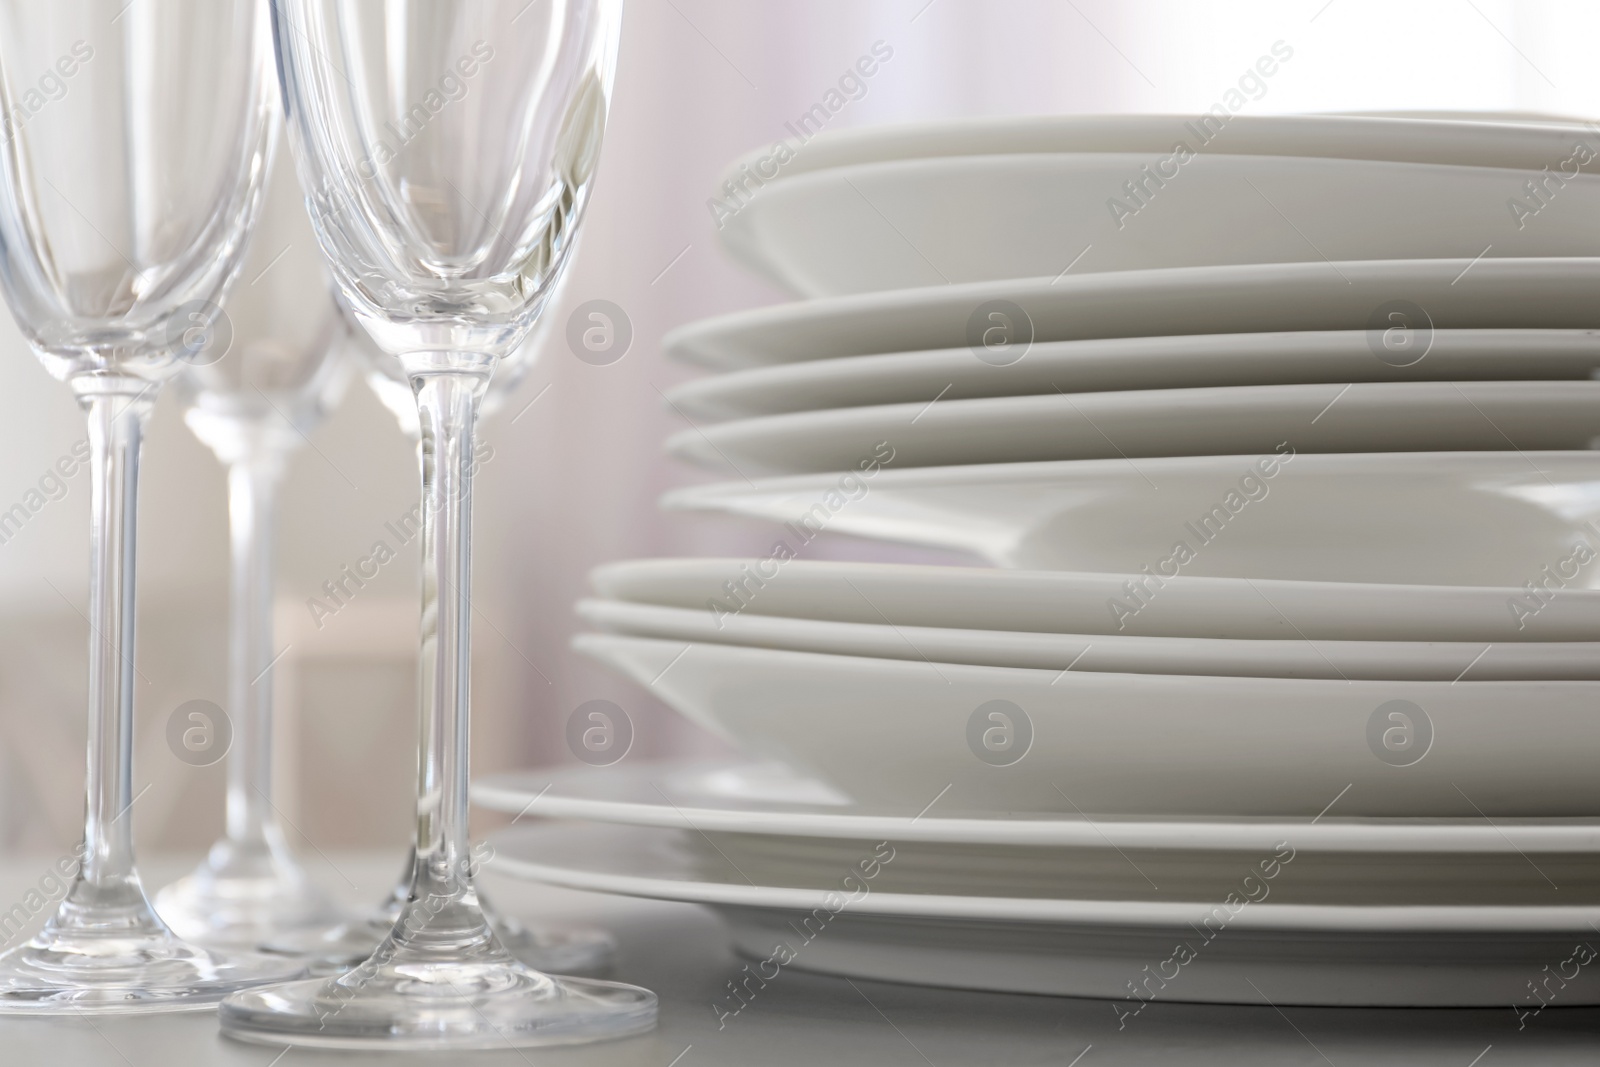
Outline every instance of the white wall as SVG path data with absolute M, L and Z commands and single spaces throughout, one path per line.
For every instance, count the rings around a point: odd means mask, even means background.
M 658 514 L 653 502 L 664 489 L 699 478 L 659 456 L 660 441 L 683 425 L 658 394 L 690 373 L 661 357 L 660 334 L 683 321 L 782 298 L 732 265 L 717 247 L 706 199 L 723 164 L 747 149 L 773 141 L 879 39 L 895 51 L 837 126 L 1022 113 L 1204 109 L 1277 39 L 1296 49 L 1253 110 L 1521 108 L 1581 113 L 1600 110 L 1594 49 L 1600 7 L 1575 0 L 767 0 L 632 0 L 628 9 L 611 127 L 582 250 L 540 366 L 484 432 L 497 453 L 481 474 L 478 507 L 478 757 L 481 770 L 564 760 L 560 726 L 576 704 L 599 695 L 618 701 L 637 718 L 641 756 L 715 747 L 634 689 L 576 658 L 566 647 L 587 568 L 606 560 L 650 555 L 758 552 L 771 540 L 756 524 Z M 224 500 L 221 470 L 189 433 L 165 399 L 148 441 L 142 533 L 141 780 L 157 783 L 140 807 L 139 836 L 147 842 L 199 844 L 215 831 L 221 767 L 195 771 L 168 758 L 159 738 L 167 713 L 185 698 L 223 699 Z M 80 807 L 84 623 L 87 497 L 84 475 L 0 551 L 0 838 L 50 846 L 71 835 Z M 360 387 L 296 460 L 285 499 L 280 593 L 291 611 L 380 534 L 382 522 L 409 509 L 415 493 L 410 446 Z M 0 507 L 9 506 L 83 433 L 77 411 L 0 314 Z M 348 780 L 330 779 L 325 762 L 298 799 L 315 801 L 322 833 L 346 842 L 404 833 L 342 797 L 367 785 L 404 796 L 406 761 L 350 758 Z M 566 351 L 561 330 L 570 307 L 596 297 L 620 303 L 635 326 L 633 349 L 615 366 L 589 367 Z M 344 707 L 360 731 L 410 734 L 410 708 L 390 695 Z M 385 568 L 370 595 L 411 602 L 415 554 Z M 915 558 L 884 546 L 837 543 L 816 552 L 867 558 Z M 319 699 L 317 715 L 341 714 Z

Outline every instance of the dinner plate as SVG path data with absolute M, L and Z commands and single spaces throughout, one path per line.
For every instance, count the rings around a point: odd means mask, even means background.
M 1392 351 L 1363 330 L 1309 331 L 1118 338 L 1034 343 L 1021 361 L 1001 367 L 975 359 L 969 348 L 871 355 L 773 366 L 703 377 L 666 391 L 672 406 L 691 418 L 716 420 L 834 408 L 1007 396 L 1162 388 L 1430 380 L 1438 381 L 1588 379 L 1600 365 L 1600 331 L 1523 329 L 1439 330 L 1397 341 Z
M 1421 119 L 1463 122 L 1475 122 L 1526 125 L 1546 125 L 1550 124 L 1584 126 L 1590 121 L 1568 113 L 1525 110 L 1497 110 L 1481 111 L 1466 109 L 1384 109 L 1329 112 L 1323 114 L 1353 117 Z
M 1195 575 L 1346 581 L 1516 586 L 1551 574 L 1569 588 L 1600 586 L 1600 450 L 1566 452 L 1333 453 L 1297 455 L 1286 463 L 1257 456 L 1209 456 L 1069 461 L 881 470 L 844 480 L 836 473 L 700 485 L 667 493 L 662 500 L 668 509 L 715 511 L 768 520 L 813 536 L 824 531 L 966 551 L 1000 567 L 1137 573 L 1144 566 Z
M 608 600 L 583 600 L 576 612 L 595 629 L 629 636 L 886 658 L 1053 670 L 1259 677 L 1469 681 L 1492 680 L 1600 680 L 1600 642 L 1444 643 L 1373 641 L 1234 640 L 1201 638 L 1052 634 L 821 621 L 739 613 L 716 618 L 704 609 L 675 608 Z
M 637 682 L 680 713 L 759 758 L 779 760 L 865 804 L 896 805 L 910 815 L 945 795 L 956 810 L 1215 815 L 1313 815 L 1336 804 L 1349 816 L 1578 816 L 1600 811 L 1600 782 L 1592 772 L 1600 753 L 1599 683 L 1583 681 L 1365 681 L 1090 673 L 897 660 L 583 633 L 573 646 Z
M 1585 944 L 1600 913 L 1593 907 L 1345 907 L 1246 902 L 1236 892 L 1215 902 L 1174 902 L 1047 900 L 881 892 L 859 877 L 829 889 L 750 884 L 730 868 L 725 878 L 711 879 L 662 844 L 657 832 L 635 827 L 538 827 L 507 830 L 493 837 L 489 867 L 512 876 L 572 888 L 710 905 L 729 921 L 736 949 L 753 961 L 742 979 L 745 998 L 778 979 L 785 967 L 916 984 L 1108 998 L 1124 1023 L 1150 1000 L 1260 1003 L 1265 982 L 1277 1004 L 1522 1005 L 1529 976 L 1552 964 L 1571 977 L 1562 991 L 1570 1004 L 1590 1003 L 1600 994 L 1600 987 L 1574 959 L 1574 943 Z M 730 994 L 721 1013 L 742 1011 L 748 1000 Z
M 720 880 L 731 873 L 757 884 L 816 889 L 836 888 L 844 872 L 872 873 L 872 892 L 1017 899 L 1186 903 L 1223 898 L 1238 887 L 1241 872 L 1256 871 L 1262 852 L 1194 848 L 1117 850 L 1103 844 L 1047 848 L 984 844 L 960 845 L 866 839 L 812 839 L 746 833 L 663 829 L 652 834 L 654 846 L 674 854 L 694 880 Z M 1535 863 L 1513 852 L 1403 854 L 1397 852 L 1363 853 L 1301 852 L 1290 837 L 1264 853 L 1274 859 L 1266 897 L 1276 904 L 1387 907 L 1600 905 L 1600 857 L 1584 853 L 1542 854 Z
M 980 816 L 948 814 L 944 798 L 910 818 L 899 811 L 853 803 L 834 789 L 774 762 L 627 761 L 602 767 L 549 767 L 477 778 L 472 785 L 472 802 L 484 808 L 536 819 L 575 820 L 780 838 L 861 840 L 1036 848 L 1185 849 L 1267 853 L 1288 839 L 1300 853 L 1375 854 L 1505 853 L 1518 856 L 1594 852 L 1600 847 L 1600 819 L 1513 819 L 1488 821 L 1476 815 L 1461 819 L 1360 819 L 1341 816 L 1338 807 L 1314 817 L 1206 819 L 1110 816 L 1089 819 L 1077 814 Z
M 967 283 L 805 301 L 732 313 L 679 327 L 664 337 L 663 345 L 674 357 L 709 367 L 730 369 L 888 352 L 971 347 L 975 357 L 1006 364 L 1024 358 L 1030 343 L 1096 338 L 1306 330 L 1370 330 L 1379 347 L 1388 340 L 1391 352 L 1425 348 L 1426 330 L 1452 328 L 1600 328 L 1600 308 L 1591 296 L 1600 286 L 1600 259 L 1589 257 L 1503 259 L 1487 254 L 1479 258 L 1322 262 L 1171 268 Z
M 1578 589 L 1491 587 L 1241 579 L 1135 573 L 1083 573 L 893 564 L 824 562 L 794 559 L 804 540 L 787 530 L 770 556 L 755 559 L 673 558 L 614 562 L 594 569 L 589 577 L 597 593 L 609 599 L 701 610 L 718 619 L 741 613 L 874 624 L 1053 633 L 1215 638 L 1383 641 L 1593 641 L 1600 632 L 1600 592 Z
M 1571 157 L 1574 143 L 1588 132 L 1570 128 L 1580 120 L 1510 112 L 1381 112 L 1360 114 L 1230 115 L 1225 119 L 1226 137 L 1217 137 L 1218 117 L 1192 114 L 1075 115 L 964 119 L 820 132 L 807 140 L 803 149 L 775 168 L 772 147 L 755 149 L 733 162 L 722 179 L 747 182 L 749 173 L 766 182 L 842 166 L 937 157 L 1027 153 L 1114 152 L 1170 154 L 1179 140 L 1210 154 L 1227 153 L 1357 159 L 1534 169 Z M 1600 170 L 1600 162 L 1589 160 L 1580 169 Z
M 759 188 L 719 226 L 719 237 L 735 258 L 797 295 L 815 297 L 1033 276 L 1205 265 L 1476 256 L 1492 245 L 1500 256 L 1590 256 L 1600 253 L 1600 175 L 1561 175 L 1560 195 L 1534 199 L 1526 189 L 1544 180 L 1549 158 L 1528 169 L 1328 158 L 1202 152 L 1184 159 L 1165 153 L 1034 153 L 928 158 L 837 167 L 781 179 Z M 1586 133 L 1593 154 L 1600 154 L 1600 137 Z
M 1036 461 L 1251 453 L 1270 457 L 1317 452 L 1421 452 L 1463 450 L 1581 450 L 1600 442 L 1600 381 L 1562 382 L 1387 382 L 1168 389 L 930 401 L 763 416 L 680 431 L 665 446 L 673 457 L 713 470 L 745 475 L 834 471 L 844 474 L 874 469 Z

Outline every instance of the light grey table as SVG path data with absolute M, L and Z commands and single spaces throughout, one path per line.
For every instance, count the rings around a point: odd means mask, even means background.
M 661 1026 L 648 1037 L 571 1049 L 435 1054 L 342 1053 L 245 1045 L 222 1038 L 211 1013 L 116 1019 L 0 1019 L 0 1067 L 313 1067 L 337 1063 L 401 1063 L 427 1067 L 446 1064 L 665 1067 L 828 1065 L 834 1067 L 1069 1065 L 1197 1064 L 1420 1065 L 1456 1067 L 1595 1063 L 1600 1060 L 1600 1009 L 1549 1007 L 1520 1030 L 1512 1009 L 1393 1011 L 1151 1004 L 1121 1032 L 1107 1002 L 956 991 L 846 980 L 786 969 L 720 1029 L 713 1006 L 742 965 L 727 948 L 724 929 L 713 914 L 697 907 L 596 896 L 522 885 L 489 874 L 486 887 L 502 909 L 523 917 L 604 925 L 616 933 L 623 957 L 617 977 L 651 987 L 661 996 Z M 379 899 L 399 857 L 331 856 L 338 873 L 323 880 L 352 902 Z M 0 872 L 0 902 L 17 901 L 46 861 L 12 857 Z M 187 863 L 151 861 L 143 866 L 152 884 L 182 872 Z

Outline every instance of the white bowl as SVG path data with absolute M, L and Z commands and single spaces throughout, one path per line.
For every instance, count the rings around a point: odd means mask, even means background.
M 1335 808 L 1345 816 L 1578 816 L 1599 808 L 1600 683 L 1581 681 L 1494 682 L 1362 681 L 1085 673 L 885 659 L 588 634 L 577 637 L 573 646 L 633 679 L 682 714 L 760 758 L 775 759 L 833 785 L 860 803 L 895 806 L 910 818 L 935 803 L 950 811 L 1218 815 L 1314 815 Z
M 1212 136 L 1204 148 L 1207 153 L 1339 158 L 1537 169 L 1570 156 L 1575 140 L 1594 141 L 1589 124 L 1574 118 L 1512 112 L 1450 112 L 1286 115 L 1230 115 L 1224 137 Z M 837 167 L 935 157 L 1098 152 L 1168 154 L 1179 139 L 1193 143 L 1218 124 L 1198 114 L 1109 114 L 986 118 L 883 125 L 823 132 L 810 138 L 792 160 L 773 170 L 760 164 L 774 153 L 771 147 L 758 148 L 737 159 L 724 173 L 723 180 L 743 181 L 751 170 L 766 182 Z M 1589 161 L 1581 170 L 1600 170 L 1600 161 Z
M 843 479 L 837 473 L 698 485 L 665 494 L 664 508 L 728 513 L 767 520 L 811 537 L 828 532 L 970 552 L 997 566 L 1043 570 L 1135 572 L 1146 566 L 1192 575 L 1342 581 L 1521 586 L 1527 580 L 1574 588 L 1600 588 L 1600 450 L 1572 452 L 1498 452 L 1301 454 L 1286 462 L 1250 455 L 1068 461 L 881 470 Z
M 1574 173 L 1549 179 L 1538 168 L 1566 158 L 1554 155 L 1529 170 L 1362 160 L 1202 153 L 1181 163 L 1167 152 L 992 155 L 909 160 L 834 168 L 782 179 L 760 189 L 718 229 L 724 245 L 742 262 L 799 296 L 818 297 L 1010 278 L 1170 267 L 1281 262 L 1474 257 L 1492 248 L 1497 256 L 1589 256 L 1600 254 L 1600 175 Z M 1562 183 L 1543 199 L 1531 196 L 1527 185 Z M 1600 157 L 1600 137 L 1585 133 L 1593 154 Z

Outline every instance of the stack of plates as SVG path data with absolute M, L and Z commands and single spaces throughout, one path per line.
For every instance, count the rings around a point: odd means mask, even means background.
M 673 355 L 719 372 L 673 391 L 671 403 L 694 423 L 668 450 L 731 479 L 669 494 L 667 505 L 772 520 L 774 547 L 759 560 L 644 560 L 599 568 L 578 646 L 761 762 L 718 768 L 620 766 L 479 783 L 479 802 L 611 826 L 512 832 L 497 847 L 506 869 L 566 885 L 707 903 L 727 913 L 739 948 L 760 962 L 906 981 L 1117 998 L 1120 1015 L 1155 999 L 1255 1001 L 1347 1004 L 1544 1004 L 1532 983 L 1557 970 L 1565 1003 L 1600 1003 L 1587 967 L 1600 912 L 1600 380 L 1600 181 L 1575 127 L 1415 118 L 1233 117 L 1222 137 L 1200 118 L 1149 117 L 989 123 L 815 139 L 773 177 L 740 182 L 721 234 L 739 258 L 811 300 L 692 324 L 667 339 Z M 989 568 L 807 562 L 807 544 L 825 531 L 964 550 Z

